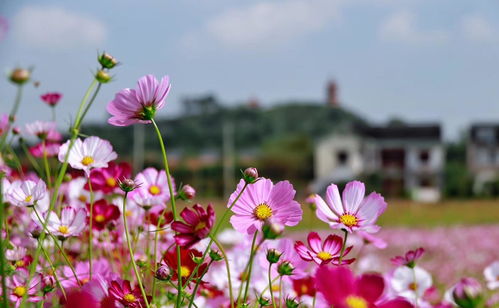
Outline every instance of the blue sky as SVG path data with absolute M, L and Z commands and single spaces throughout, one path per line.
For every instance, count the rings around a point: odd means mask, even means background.
M 21 123 L 50 117 L 49 109 L 39 101 L 38 96 L 47 91 L 61 91 L 65 96 L 58 109 L 58 122 L 62 126 L 67 124 L 91 79 L 90 72 L 96 68 L 96 50 L 108 50 L 124 64 L 115 70 L 116 81 L 106 86 L 88 117 L 93 121 L 107 120 L 105 106 L 119 89 L 134 86 L 140 76 L 150 73 L 160 76 L 168 73 L 172 80 L 172 89 L 167 108 L 161 111 L 161 116 L 176 115 L 181 109 L 181 97 L 214 92 L 225 104 L 234 104 L 256 97 L 266 106 L 290 99 L 324 100 L 325 82 L 331 77 L 338 81 L 342 104 L 376 122 L 396 116 L 412 121 L 442 121 L 447 138 L 454 138 L 473 121 L 499 121 L 499 1 L 429 0 L 250 0 L 116 1 L 59 1 L 12 1 L 0 3 L 0 15 L 8 20 L 9 28 L 0 43 L 0 68 L 6 72 L 16 66 L 35 65 L 34 78 L 42 83 L 38 89 L 29 86 L 19 116 Z M 4 79 L 0 79 L 0 108 L 2 112 L 9 110 L 16 90 Z

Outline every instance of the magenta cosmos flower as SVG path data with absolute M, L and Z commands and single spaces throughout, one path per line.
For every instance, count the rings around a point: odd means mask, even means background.
M 207 236 L 213 226 L 215 219 L 215 213 L 211 204 L 208 204 L 207 210 L 198 204 L 192 206 L 192 210 L 187 207 L 183 209 L 180 215 L 184 220 L 186 222 L 176 221 L 172 223 L 172 229 L 179 233 L 175 235 L 175 240 L 178 245 L 189 248 Z
M 355 277 L 351 270 L 345 267 L 336 267 L 320 266 L 316 273 L 315 278 L 317 291 L 323 295 L 328 304 L 336 308 L 413 308 L 412 304 L 403 299 L 398 298 L 388 301 L 381 301 L 385 288 L 384 278 L 380 275 L 376 274 L 365 274 L 359 277 Z
M 376 220 L 385 210 L 387 205 L 382 196 L 373 192 L 365 198 L 365 186 L 362 182 L 356 181 L 347 183 L 341 198 L 338 188 L 334 183 L 328 186 L 326 193 L 326 203 L 320 196 L 316 195 L 315 202 L 317 207 L 316 214 L 318 218 L 327 223 L 334 229 L 344 229 L 350 232 L 358 230 L 373 233 L 379 231 L 380 227 L 375 224 Z
M 119 181 L 126 178 L 130 177 L 131 173 L 131 167 L 129 163 L 123 162 L 119 164 L 115 164 L 114 162 L 110 162 L 106 168 L 100 168 L 91 170 L 91 183 L 93 191 L 101 191 L 105 194 L 113 193 L 120 193 Z M 88 182 L 85 186 L 85 189 L 89 190 Z
M 308 261 L 313 261 L 319 265 L 327 264 L 331 262 L 337 265 L 339 264 L 339 258 L 343 242 L 342 238 L 336 235 L 329 235 L 323 243 L 319 235 L 315 232 L 310 232 L 307 238 L 309 247 L 308 249 L 300 240 L 295 243 L 295 249 L 303 260 Z M 349 264 L 355 261 L 355 259 L 350 259 L 346 260 L 342 260 L 341 264 Z M 343 254 L 343 257 L 347 255 L 351 250 L 353 246 L 351 246 L 346 248 Z
M 140 290 L 138 286 L 132 289 L 130 282 L 131 281 L 125 280 L 120 283 L 116 280 L 111 282 L 111 284 L 108 290 L 110 297 L 117 301 L 126 307 L 138 308 L 145 307 L 145 302 Z M 149 295 L 148 298 L 149 301 Z
M 40 96 L 41 100 L 47 104 L 48 105 L 52 107 L 56 106 L 59 101 L 62 98 L 62 94 L 57 92 L 50 92 Z
M 252 234 L 261 229 L 265 221 L 268 220 L 288 226 L 295 226 L 302 220 L 302 210 L 300 204 L 293 199 L 296 192 L 288 181 L 282 181 L 275 184 L 270 180 L 265 178 L 259 178 L 261 179 L 247 187 L 239 199 L 232 208 L 234 214 L 229 221 L 238 232 Z M 228 206 L 232 204 L 239 194 L 245 185 L 245 181 L 241 180 L 238 185 L 236 191 L 232 193 L 229 199 Z
M 417 260 L 422 257 L 425 251 L 424 248 L 420 247 L 420 248 L 413 250 L 408 251 L 404 256 L 397 256 L 391 259 L 392 264 L 399 266 L 406 266 L 411 268 L 415 267 L 416 263 L 416 259 Z
M 138 80 L 138 84 L 137 89 L 131 89 L 127 88 L 122 90 L 116 94 L 114 99 L 107 106 L 107 110 L 112 116 L 108 121 L 109 124 L 116 126 L 126 126 L 137 123 L 149 124 L 158 110 L 164 107 L 166 97 L 170 89 L 169 77 L 165 76 L 159 81 L 152 75 L 146 75 Z
M 112 144 L 108 141 L 95 136 L 87 137 L 84 141 L 78 138 L 75 142 L 69 154 L 68 161 L 72 168 L 83 170 L 88 175 L 90 174 L 90 170 L 94 168 L 103 168 L 107 167 L 109 162 L 116 159 L 117 155 L 113 150 Z M 58 157 L 60 162 L 64 162 L 69 146 L 70 142 L 69 140 L 60 147 Z

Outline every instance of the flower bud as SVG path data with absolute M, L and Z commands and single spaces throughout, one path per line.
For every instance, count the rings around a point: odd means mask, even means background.
M 285 261 L 279 264 L 277 269 L 278 273 L 282 276 L 291 276 L 294 270 L 294 266 L 289 261 Z
M 260 307 L 265 307 L 270 305 L 270 300 L 267 298 L 262 296 L 258 298 L 258 302 Z
M 107 69 L 111 69 L 117 65 L 118 63 L 118 61 L 111 55 L 105 52 L 100 55 L 99 54 L 98 61 L 102 67 Z
M 95 79 L 96 78 L 98 82 L 103 83 L 108 83 L 112 78 L 107 72 L 103 70 L 99 70 L 95 75 Z
M 50 275 L 44 275 L 42 281 L 42 285 L 44 290 L 46 289 L 50 289 L 49 293 L 55 286 L 55 282 L 56 283 L 54 276 Z
M 12 130 L 13 135 L 19 135 L 21 131 L 21 130 L 20 128 L 16 126 L 17 127 L 13 127 Z
M 139 185 L 135 183 L 134 179 L 126 178 L 122 180 L 118 180 L 118 182 L 119 186 L 122 191 L 127 193 L 132 191 L 136 189 Z
M 270 264 L 273 264 L 278 262 L 282 254 L 282 252 L 281 252 L 276 249 L 272 249 L 274 248 L 267 250 L 267 254 L 266 257 Z
M 209 254 L 210 258 L 214 261 L 219 261 L 223 260 L 223 257 L 221 253 L 219 252 L 221 251 L 210 249 Z
M 275 239 L 279 237 L 284 231 L 284 225 L 283 225 L 279 223 L 273 222 L 267 219 L 262 227 L 262 231 L 264 239 Z
M 248 167 L 250 168 L 245 169 L 243 173 L 243 178 L 247 184 L 251 184 L 255 182 L 258 178 L 258 173 L 257 169 L 253 167 Z
M 162 281 L 166 281 L 170 279 L 170 269 L 165 265 L 160 265 L 157 269 L 155 273 L 155 278 Z
M 301 303 L 297 302 L 295 298 L 286 298 L 285 303 L 286 304 L 286 308 L 298 308 L 300 304 Z
M 482 294 L 483 292 L 482 287 L 478 281 L 473 278 L 466 277 L 460 280 L 456 285 L 452 293 L 453 298 L 457 305 L 462 308 L 472 308 L 480 306 L 482 299 Z
M 31 74 L 29 70 L 21 68 L 15 68 L 11 73 L 9 77 L 10 81 L 16 84 L 21 85 L 27 82 L 30 78 L 30 74 Z
M 188 185 L 184 185 L 178 193 L 178 198 L 179 198 L 185 201 L 195 198 L 196 192 L 194 188 L 192 186 Z
M 194 255 L 191 255 L 192 261 L 196 264 L 200 264 L 204 261 L 202 257 L 198 257 Z

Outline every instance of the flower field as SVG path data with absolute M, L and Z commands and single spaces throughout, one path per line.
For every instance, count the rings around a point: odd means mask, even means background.
M 407 204 L 399 201 L 387 202 L 380 193 L 367 191 L 365 183 L 353 180 L 342 187 L 331 182 L 324 195 L 313 194 L 301 203 L 297 201 L 297 191 L 289 181 L 273 181 L 249 166 L 241 174 L 228 199 L 212 203 L 196 200 L 196 188 L 182 182 L 168 164 L 168 132 L 159 131 L 155 118 L 168 109 L 167 98 L 172 89 L 168 75 L 159 79 L 152 75 L 141 76 L 135 87 L 121 89 L 107 105 L 108 124 L 116 127 L 143 125 L 156 136 L 162 155 L 161 168 L 147 167 L 134 174 L 128 162 L 120 160 L 113 148 L 113 141 L 86 135 L 82 125 L 89 108 L 105 108 L 94 104 L 101 88 L 112 80 L 111 75 L 118 61 L 108 53 L 98 55 L 98 66 L 79 105 L 75 107 L 74 119 L 66 137 L 54 121 L 61 93 L 44 93 L 40 98 L 53 112 L 54 120 L 41 119 L 21 127 L 16 123 L 23 92 L 31 81 L 31 71 L 19 68 L 10 73 L 10 80 L 18 92 L 10 113 L 0 115 L 0 226 L 1 232 L 0 263 L 2 307 L 271 307 L 400 308 L 423 307 L 493 307 L 498 305 L 499 265 L 497 206 L 495 202 L 477 202 L 476 206 Z

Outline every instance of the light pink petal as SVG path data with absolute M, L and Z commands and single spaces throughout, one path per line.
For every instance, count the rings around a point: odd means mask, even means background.
M 363 220 L 365 225 L 372 224 L 377 220 L 378 216 L 382 214 L 386 210 L 387 204 L 384 199 L 381 195 L 373 192 L 367 196 L 361 204 L 358 210 L 357 214 L 360 219 Z
M 361 182 L 357 181 L 353 181 L 348 183 L 343 191 L 343 206 L 346 212 L 351 213 L 356 213 L 365 195 L 365 185 Z
M 140 103 L 147 106 L 152 104 L 153 102 L 154 104 L 154 95 L 158 86 L 158 82 L 156 78 L 152 75 L 147 75 L 145 76 L 144 76 L 138 80 L 138 89 L 136 90 L 136 94 L 138 99 Z
M 339 218 L 324 201 L 319 195 L 315 195 L 317 196 L 314 198 L 317 209 L 316 210 L 316 216 L 321 220 L 327 223 L 331 220 L 336 220 Z
M 327 187 L 326 192 L 326 201 L 329 207 L 334 213 L 338 217 L 342 215 L 345 211 L 337 185 L 333 184 L 332 184 Z

